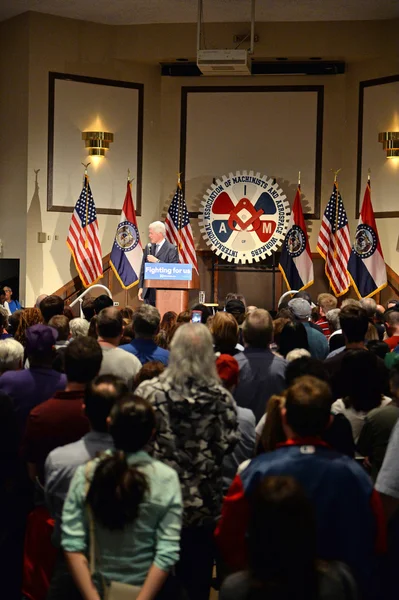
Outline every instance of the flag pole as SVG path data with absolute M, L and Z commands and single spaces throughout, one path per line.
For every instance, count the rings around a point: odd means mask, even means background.
M 337 178 L 338 174 L 341 170 L 342 169 L 337 169 L 339 170 L 334 171 L 334 181 L 336 194 L 335 215 L 335 230 L 334 234 L 336 237 L 338 225 L 338 183 Z M 337 256 L 337 248 L 335 243 L 334 254 L 334 258 L 338 257 Z
M 85 180 L 85 195 L 86 201 L 85 199 L 86 206 L 85 227 L 85 248 L 88 248 L 88 235 L 87 231 L 88 215 L 88 168 L 91 164 L 90 162 L 86 164 L 85 163 L 81 163 L 85 168 L 84 174 Z
M 371 187 L 371 170 L 372 169 L 368 168 L 368 186 Z
M 181 230 L 181 201 L 182 189 L 181 178 L 182 172 L 178 172 L 177 175 L 178 179 L 177 180 L 177 186 L 180 191 L 178 195 L 178 222 L 179 242 L 179 246 L 178 251 L 179 249 L 179 252 L 182 247 Z
M 300 190 L 301 184 L 301 171 L 299 171 L 298 174 L 298 187 Z

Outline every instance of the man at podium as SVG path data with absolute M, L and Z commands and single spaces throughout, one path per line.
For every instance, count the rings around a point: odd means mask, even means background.
M 155 221 L 149 225 L 149 238 L 150 242 L 144 249 L 139 281 L 138 299 L 148 304 L 155 306 L 155 290 L 150 288 L 144 288 L 144 277 L 145 263 L 154 263 L 158 262 L 165 263 L 179 263 L 179 257 L 177 248 L 166 239 L 166 232 L 164 223 L 160 221 Z

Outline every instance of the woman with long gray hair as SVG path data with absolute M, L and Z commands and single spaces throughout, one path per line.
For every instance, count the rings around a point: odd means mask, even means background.
M 176 572 L 187 591 L 190 600 L 208 600 L 214 556 L 213 547 L 213 532 L 216 520 L 220 513 L 223 493 L 221 467 L 225 454 L 232 451 L 237 440 L 237 420 L 235 403 L 230 393 L 223 386 L 216 370 L 212 336 L 207 328 L 201 324 L 188 323 L 179 328 L 172 340 L 168 368 L 156 378 L 142 383 L 136 390 L 136 394 L 150 401 L 156 413 L 157 431 L 154 442 L 154 457 L 175 468 L 179 475 L 182 488 L 184 507 L 181 547 L 181 558 L 177 566 Z

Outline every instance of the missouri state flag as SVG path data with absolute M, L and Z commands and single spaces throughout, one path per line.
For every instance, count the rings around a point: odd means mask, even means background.
M 298 186 L 290 218 L 289 228 L 283 246 L 280 259 L 279 268 L 285 280 L 287 286 L 289 290 L 302 290 L 310 286 L 313 282 L 314 276 L 312 259 L 301 203 L 301 197 L 300 186 Z
M 380 243 L 371 200 L 371 196 L 370 181 L 367 184 L 354 241 L 351 252 L 348 264 L 348 270 L 354 288 L 359 298 L 371 297 L 387 285 L 387 281 L 386 268 Z
M 128 289 L 138 284 L 143 252 L 141 244 L 131 190 L 131 182 L 128 180 L 126 194 L 121 215 L 121 219 L 116 232 L 110 259 L 110 263 L 113 270 L 120 283 L 124 289 Z

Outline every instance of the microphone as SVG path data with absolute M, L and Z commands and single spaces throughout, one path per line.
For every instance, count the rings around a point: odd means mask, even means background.
M 151 243 L 148 243 L 147 246 L 147 255 L 150 255 L 151 253 L 151 245 L 152 247 Z

